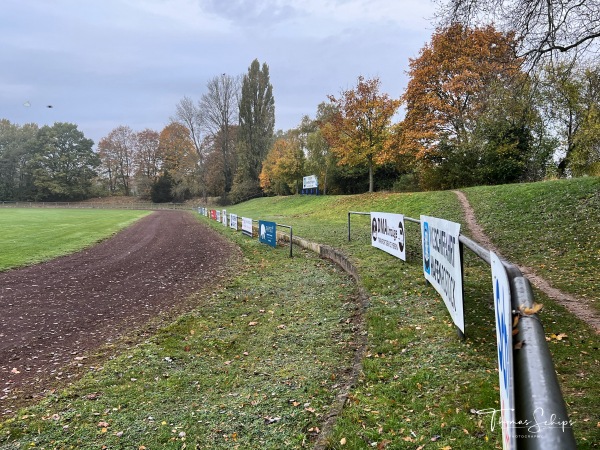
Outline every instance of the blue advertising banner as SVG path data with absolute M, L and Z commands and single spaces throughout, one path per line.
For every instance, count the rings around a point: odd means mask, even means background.
M 277 243 L 276 232 L 276 222 L 259 221 L 259 242 L 267 244 L 275 248 Z

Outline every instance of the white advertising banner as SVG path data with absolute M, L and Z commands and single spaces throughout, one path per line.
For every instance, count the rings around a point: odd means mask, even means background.
M 380 249 L 406 262 L 405 243 L 405 237 L 404 216 L 401 214 L 397 214 L 377 212 L 370 212 L 372 228 L 372 246 Z
M 318 188 L 318 180 L 316 175 L 309 175 L 311 176 L 307 176 L 303 177 L 303 189 L 307 189 Z
M 238 226 L 238 216 L 235 214 L 231 213 L 230 215 L 229 222 L 230 228 L 236 230 L 237 232 Z
M 242 217 L 242 233 L 248 236 L 251 237 L 253 236 L 253 228 L 252 223 L 253 223 L 251 218 Z
M 423 268 L 425 277 L 442 297 L 455 325 L 464 333 L 463 293 L 462 282 L 462 276 L 459 245 L 460 224 L 437 218 L 420 215 L 423 255 Z
M 222 223 L 226 228 L 227 226 L 227 214 L 225 208 L 223 211 L 222 209 L 222 213 L 221 217 L 222 219 Z
M 215 219 L 217 222 L 221 222 L 221 212 L 218 210 L 217 209 L 215 213 L 216 215 Z
M 500 393 L 502 422 L 503 450 L 516 449 L 515 428 L 514 380 L 513 375 L 512 314 L 512 309 L 509 280 L 502 262 L 495 253 L 490 252 L 495 312 Z

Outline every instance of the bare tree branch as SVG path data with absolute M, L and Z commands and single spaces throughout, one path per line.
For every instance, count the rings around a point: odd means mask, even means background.
M 580 56 L 585 52 L 598 53 L 597 41 L 600 36 L 600 0 L 440 0 L 440 11 L 438 15 L 442 27 L 457 22 L 467 26 L 483 26 L 491 23 L 506 32 L 514 32 L 520 44 L 519 53 L 530 66 L 535 66 L 546 56 L 553 57 L 560 53 L 567 53 L 577 50 Z

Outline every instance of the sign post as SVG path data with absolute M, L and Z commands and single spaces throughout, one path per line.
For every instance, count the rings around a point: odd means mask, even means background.
M 316 193 L 318 196 L 318 179 L 316 175 L 310 175 L 308 176 L 304 176 L 303 179 L 303 186 L 302 193 L 305 194 L 311 194 Z
M 243 217 L 242 218 L 242 233 L 247 236 L 252 237 L 253 237 L 253 222 L 251 218 Z
M 503 449 L 507 450 L 516 449 L 515 428 L 515 415 L 512 335 L 512 307 L 509 280 L 505 269 L 500 259 L 495 253 L 490 251 L 490 256 L 493 286 L 495 313 L 498 361 L 501 406 Z
M 259 221 L 259 242 L 267 244 L 275 248 L 277 244 L 276 227 L 276 222 Z
M 235 214 L 231 213 L 229 219 L 229 224 L 230 228 L 237 231 L 238 229 L 238 216 Z
M 401 214 L 397 214 L 377 212 L 370 212 L 372 231 L 372 246 L 380 249 L 406 262 L 405 241 L 405 235 L 404 216 Z
M 420 215 L 423 255 L 423 269 L 425 277 L 442 297 L 453 320 L 458 329 L 464 334 L 463 291 L 462 284 L 462 275 L 459 244 L 460 224 L 437 218 Z

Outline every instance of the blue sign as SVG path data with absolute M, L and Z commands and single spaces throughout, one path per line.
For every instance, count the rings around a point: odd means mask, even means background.
M 276 222 L 259 221 L 259 242 L 267 244 L 275 248 L 277 244 L 276 229 Z

